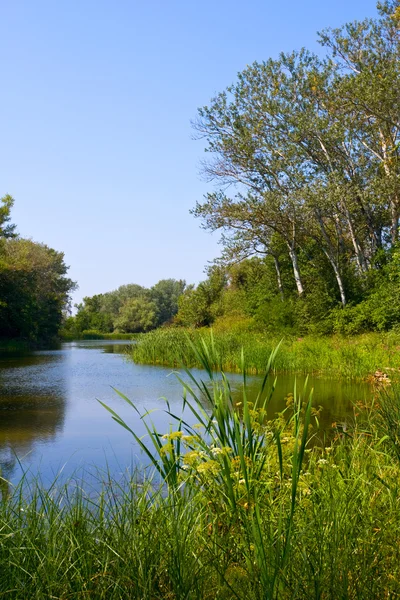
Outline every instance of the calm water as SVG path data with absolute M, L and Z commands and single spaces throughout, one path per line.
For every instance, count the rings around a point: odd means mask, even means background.
M 167 431 L 169 420 L 162 412 L 166 398 L 170 401 L 173 412 L 180 414 L 182 395 L 181 385 L 168 368 L 137 365 L 125 359 L 126 342 L 104 341 L 83 341 L 62 344 L 60 349 L 34 352 L 27 355 L 0 355 L 0 464 L 3 477 L 16 482 L 24 471 L 34 475 L 39 472 L 44 482 L 49 482 L 61 471 L 67 476 L 92 467 L 108 468 L 115 475 L 145 462 L 129 433 L 114 422 L 109 414 L 95 399 L 105 402 L 123 417 L 135 431 L 144 434 L 144 429 L 138 417 L 113 390 L 112 386 L 118 389 L 135 402 L 140 411 L 151 410 L 153 420 L 161 431 Z M 333 421 L 351 419 L 353 414 L 353 402 L 364 400 L 368 394 L 368 386 L 311 378 L 308 386 L 314 388 L 314 404 L 323 406 L 320 420 L 322 428 L 328 429 Z M 293 391 L 294 376 L 279 376 L 274 398 L 270 407 L 271 415 L 284 407 L 286 394 Z M 233 389 L 239 391 L 240 376 L 231 375 Z M 251 388 L 256 389 L 259 378 L 250 378 Z M 297 377 L 298 389 L 302 388 L 305 378 Z

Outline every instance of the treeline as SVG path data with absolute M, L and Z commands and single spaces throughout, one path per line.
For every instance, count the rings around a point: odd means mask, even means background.
M 212 326 L 220 330 L 245 330 L 262 331 L 274 334 L 331 334 L 336 333 L 349 335 L 373 331 L 387 331 L 400 326 L 400 247 L 397 245 L 389 251 L 381 268 L 373 270 L 368 278 L 364 279 L 364 289 L 353 287 L 352 301 L 345 307 L 341 306 L 334 292 L 334 282 L 327 271 L 325 282 L 316 276 L 313 266 L 301 261 L 306 281 L 315 286 L 299 298 L 293 279 L 291 263 L 288 257 L 280 262 L 281 287 L 276 280 L 274 259 L 270 256 L 248 259 L 227 267 L 216 266 L 210 269 L 208 278 L 196 287 L 189 287 L 179 299 L 179 310 L 174 320 L 175 326 L 198 327 Z
M 113 333 L 113 332 L 130 333 L 146 332 L 157 327 L 171 322 L 178 311 L 178 300 L 186 288 L 186 284 L 184 280 L 166 279 L 160 281 L 151 288 L 146 288 L 136 284 L 121 285 L 117 290 L 84 298 L 82 303 L 76 306 L 77 310 L 76 315 L 67 319 L 64 325 L 62 334 L 66 335 L 79 336 L 86 332 Z
M 282 307 L 273 310 L 290 316 L 289 322 L 298 319 L 327 330 L 387 329 L 398 322 L 400 309 L 398 252 L 400 197 L 400 6 L 398 0 L 378 3 L 378 18 L 348 24 L 339 29 L 322 31 L 318 39 L 326 49 L 326 56 L 321 58 L 305 50 L 282 55 L 277 59 L 251 65 L 238 75 L 237 81 L 200 110 L 194 126 L 200 137 L 205 139 L 209 159 L 204 166 L 206 176 L 221 186 L 209 195 L 192 210 L 206 229 L 222 231 L 223 264 L 231 264 L 252 256 L 261 256 L 259 278 L 263 279 L 269 295 L 282 300 Z M 271 300 L 260 311 L 269 311 Z
M 68 268 L 64 262 L 64 255 L 43 244 L 19 237 L 16 232 L 16 226 L 10 223 L 10 214 L 14 201 L 11 196 L 7 195 L 0 199 L 0 340 L 20 340 L 31 342 L 48 341 L 56 337 L 69 304 L 69 293 L 75 288 L 75 284 L 66 276 Z
M 400 325 L 400 249 L 396 245 L 385 265 L 379 270 L 374 271 L 376 278 L 371 277 L 364 297 L 343 309 L 334 294 L 317 289 L 298 298 L 293 280 L 290 259 L 281 260 L 281 281 L 284 295 L 276 280 L 274 259 L 270 256 L 245 259 L 236 264 L 228 266 L 215 265 L 209 268 L 207 279 L 196 286 L 172 279 L 162 280 L 149 289 L 133 284 L 125 285 L 112 292 L 85 298 L 78 308 L 76 315 L 67 319 L 62 331 L 65 335 L 78 337 L 84 333 L 126 333 L 147 332 L 161 326 L 199 328 L 212 326 L 218 330 L 233 331 L 259 331 L 274 334 L 328 334 L 332 333 L 353 334 L 371 331 L 388 331 Z
M 348 24 L 338 29 L 328 29 L 319 34 L 319 41 L 326 50 L 325 57 L 316 56 L 305 49 L 249 66 L 239 74 L 236 82 L 211 100 L 210 104 L 200 109 L 193 128 L 205 141 L 208 160 L 204 164 L 205 177 L 217 184 L 217 190 L 208 194 L 192 211 L 205 229 L 221 232 L 222 255 L 208 271 L 208 278 L 196 287 L 175 282 L 173 308 L 162 312 L 155 290 L 162 282 L 148 290 L 135 286 L 124 286 L 115 292 L 85 299 L 74 321 L 78 329 L 131 332 L 148 331 L 166 323 L 188 327 L 218 326 L 304 333 L 354 333 L 389 330 L 400 325 L 400 4 L 399 0 L 378 3 L 378 17 Z

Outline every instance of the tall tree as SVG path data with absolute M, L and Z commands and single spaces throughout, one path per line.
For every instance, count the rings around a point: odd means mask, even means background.
M 221 189 L 196 205 L 193 214 L 201 218 L 205 227 L 224 231 L 222 242 L 228 247 L 232 259 L 239 257 L 244 248 L 253 248 L 255 252 L 271 252 L 271 239 L 277 235 L 284 241 L 292 263 L 294 279 L 299 296 L 305 292 L 300 255 L 313 239 L 313 253 L 322 252 L 334 274 L 342 306 L 347 304 L 346 275 L 356 265 L 360 282 L 376 263 L 375 257 L 388 241 L 394 245 L 397 239 L 400 208 L 399 169 L 400 162 L 399 111 L 400 86 L 399 51 L 400 9 L 398 0 L 379 5 L 380 19 L 348 24 L 342 29 L 322 32 L 321 41 L 330 51 L 323 61 L 305 50 L 281 55 L 279 59 L 254 64 L 239 73 L 237 82 L 212 100 L 209 106 L 201 108 L 194 126 L 199 135 L 205 137 L 210 159 L 204 166 L 204 175 L 219 182 Z M 233 185 L 236 192 L 228 195 L 226 188 Z M 390 231 L 389 241 L 384 238 L 385 231 Z
M 4 239 L 16 237 L 16 225 L 10 223 L 11 219 L 10 213 L 12 208 L 14 204 L 14 200 L 11 196 L 7 194 L 0 199 L 0 239 L 3 238 Z
M 3 247 L 0 263 L 0 336 L 20 338 L 34 341 L 51 339 L 57 335 L 62 322 L 63 312 L 69 301 L 69 293 L 74 289 L 75 285 L 66 275 L 68 267 L 65 265 L 63 253 L 58 252 L 42 244 L 35 243 L 30 240 L 20 239 L 8 239 Z

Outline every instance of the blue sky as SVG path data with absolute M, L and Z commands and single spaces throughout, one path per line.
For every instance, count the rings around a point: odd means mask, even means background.
M 375 15 L 375 0 L 336 0 L 330 3 L 313 0 L 274 2 L 266 0 L 187 0 L 153 1 L 51 0 L 3 0 L 0 4 L 0 113 L 1 117 L 0 170 L 0 195 L 11 193 L 16 200 L 13 216 L 20 234 L 63 251 L 73 279 L 80 284 L 73 301 L 132 282 L 150 286 L 162 278 L 182 278 L 195 283 L 204 278 L 204 266 L 219 254 L 218 236 L 203 231 L 188 211 L 212 186 L 199 178 L 199 164 L 204 155 L 201 141 L 194 141 L 190 124 L 198 107 L 206 104 L 214 94 L 224 89 L 247 64 L 304 46 L 319 52 L 316 30 Z

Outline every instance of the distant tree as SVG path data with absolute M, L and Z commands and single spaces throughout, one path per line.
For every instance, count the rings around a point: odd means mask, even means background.
M 190 285 L 180 297 L 178 302 L 179 310 L 176 316 L 176 323 L 180 325 L 194 327 L 201 327 L 211 325 L 222 309 L 221 303 L 222 299 L 222 293 L 227 284 L 227 278 L 225 270 L 220 267 L 214 266 L 208 272 L 209 275 L 207 280 L 199 284 L 196 289 Z
M 86 330 L 96 330 L 103 333 L 108 333 L 113 331 L 113 315 L 104 310 L 104 294 L 99 294 L 91 297 L 85 297 L 82 303 L 76 306 L 77 308 L 77 312 L 73 322 L 70 323 L 76 333 L 81 333 Z
M 165 279 L 160 281 L 151 288 L 149 293 L 150 297 L 157 307 L 157 326 L 171 321 L 178 311 L 178 300 L 185 290 L 186 284 L 185 280 Z
M 10 211 L 14 204 L 14 200 L 11 196 L 7 194 L 0 199 L 1 204 L 0 207 L 0 238 L 11 238 L 16 237 L 15 228 L 16 230 L 16 225 L 10 223 L 11 218 L 10 215 Z
M 114 321 L 115 328 L 119 331 L 128 333 L 145 332 L 155 327 L 157 323 L 157 305 L 149 299 L 143 296 L 127 300 L 120 310 L 119 317 Z
M 148 293 L 147 289 L 137 284 L 125 284 L 127 285 L 122 285 L 117 289 L 113 291 L 102 294 L 102 298 L 101 305 L 98 310 L 102 312 L 108 313 L 115 318 L 118 317 L 121 308 L 128 300 L 142 296 Z

